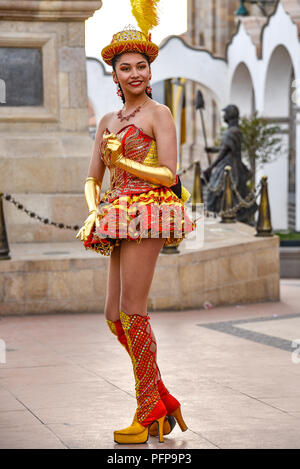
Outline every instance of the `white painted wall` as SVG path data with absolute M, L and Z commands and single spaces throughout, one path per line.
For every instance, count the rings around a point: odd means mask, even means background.
M 104 114 L 119 109 L 122 102 L 120 98 L 116 93 L 116 86 L 113 81 L 112 76 L 106 72 L 103 64 L 98 59 L 90 59 L 88 58 L 86 62 L 87 78 L 88 96 L 92 103 L 96 117 L 97 125 Z
M 215 59 L 207 50 L 187 46 L 181 38 L 172 35 L 165 43 L 161 49 L 158 57 L 152 65 L 153 82 L 159 81 L 174 77 L 179 77 L 189 79 L 200 83 L 213 93 L 220 107 L 224 107 L 228 102 L 229 87 L 228 76 L 228 67 L 224 59 Z

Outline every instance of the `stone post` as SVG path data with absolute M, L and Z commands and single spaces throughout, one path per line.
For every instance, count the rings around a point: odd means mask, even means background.
M 0 0 L 0 78 L 5 84 L 5 102 L 0 103 L 0 191 L 11 194 L 25 206 L 39 215 L 55 221 L 73 225 L 81 223 L 86 215 L 83 187 L 93 146 L 88 130 L 88 107 L 85 44 L 85 20 L 94 14 L 102 5 L 102 0 L 97 0 Z M 58 241 L 75 240 L 75 233 L 70 230 L 60 230 L 32 219 L 6 202 L 7 231 L 10 242 Z

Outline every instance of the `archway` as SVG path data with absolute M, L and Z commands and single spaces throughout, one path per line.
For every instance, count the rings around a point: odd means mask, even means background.
M 240 111 L 240 115 L 245 115 L 249 116 L 253 114 L 256 108 L 255 97 L 253 86 L 253 81 L 249 70 L 246 64 L 242 62 L 236 68 L 233 75 L 230 90 L 230 104 L 234 104 L 238 107 Z
M 269 163 L 263 168 L 264 174 L 268 174 L 269 182 L 270 199 L 276 208 L 275 215 L 272 219 L 273 227 L 279 229 L 295 228 L 296 198 L 296 182 L 295 178 L 296 170 L 295 110 L 295 106 L 291 98 L 292 82 L 294 78 L 294 71 L 292 61 L 289 53 L 284 46 L 278 45 L 274 50 L 270 58 L 265 81 L 264 106 L 264 115 L 270 119 L 270 123 L 276 124 L 281 127 L 281 135 L 283 143 L 283 151 L 275 161 Z M 279 173 L 281 175 L 280 188 L 275 181 Z

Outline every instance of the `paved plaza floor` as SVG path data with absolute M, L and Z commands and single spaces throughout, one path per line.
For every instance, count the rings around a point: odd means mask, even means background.
M 183 433 L 177 425 L 171 434 L 165 437 L 165 444 L 159 444 L 156 438 L 150 436 L 147 443 L 137 448 L 166 449 L 269 448 L 300 448 L 300 280 L 281 280 L 281 302 L 231 306 L 176 312 L 150 312 L 152 326 L 158 342 L 158 363 L 166 386 L 181 401 L 183 414 L 189 429 Z M 104 315 L 88 314 L 0 317 L 0 338 L 6 344 L 6 354 L 2 349 L 0 369 L 0 448 L 107 448 L 111 449 L 136 448 L 135 445 L 121 446 L 113 442 L 113 430 L 123 428 L 131 423 L 136 407 L 133 372 L 129 356 L 108 329 Z

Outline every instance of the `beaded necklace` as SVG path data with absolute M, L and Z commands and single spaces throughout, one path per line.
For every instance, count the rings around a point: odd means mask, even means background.
M 136 108 L 132 113 L 127 116 L 123 116 L 122 111 L 123 110 L 119 110 L 117 114 L 118 119 L 120 119 L 121 123 L 124 120 L 128 121 L 131 117 L 134 117 L 136 113 L 140 111 L 142 106 L 144 105 L 147 100 L 147 98 L 143 103 Z

